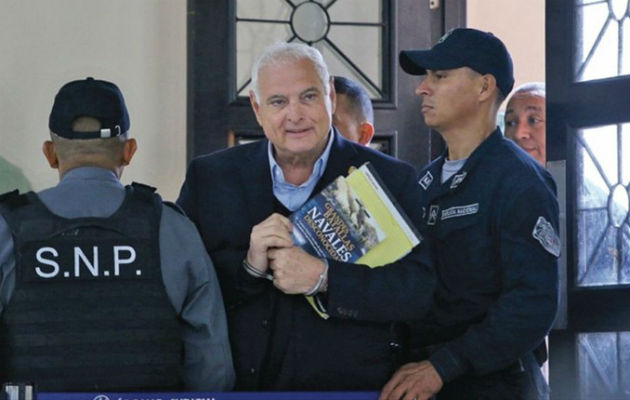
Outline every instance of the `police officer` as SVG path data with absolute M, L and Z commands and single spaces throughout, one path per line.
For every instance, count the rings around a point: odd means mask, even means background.
M 446 34 L 432 49 L 403 51 L 400 55 L 400 66 L 409 74 L 426 75 L 415 91 L 422 99 L 421 109 L 426 125 L 440 133 L 447 146 L 445 153 L 421 171 L 419 182 L 424 192 L 422 203 L 426 233 L 432 238 L 438 281 L 434 304 L 427 318 L 412 327 L 412 339 L 415 350 L 412 362 L 401 367 L 383 389 L 380 399 L 426 399 L 436 394 L 437 399 L 507 399 L 546 398 L 549 392 L 531 351 L 541 343 L 551 326 L 556 312 L 557 292 L 556 260 L 559 254 L 558 211 L 554 182 L 546 171 L 512 142 L 504 138 L 495 123 L 499 106 L 511 90 L 514 82 L 511 57 L 502 42 L 491 34 L 472 29 L 456 29 Z
M 117 86 L 109 82 L 88 78 L 65 84 L 56 95 L 49 122 L 51 140 L 44 142 L 43 151 L 51 167 L 59 170 L 61 180 L 58 185 L 40 192 L 20 195 L 15 192 L 4 195 L 0 203 L 0 381 L 29 381 L 37 383 L 40 391 L 229 390 L 235 381 L 228 341 L 224 308 L 213 266 L 192 223 L 172 207 L 165 206 L 153 188 L 138 184 L 124 187 L 119 180 L 124 167 L 128 165 L 136 149 L 136 140 L 128 138 L 129 118 L 123 97 Z
M 333 114 L 333 124 L 344 137 L 354 142 L 368 146 L 374 134 L 374 124 L 373 107 L 370 99 L 366 91 L 356 82 L 350 79 L 340 76 L 334 76 L 334 84 L 336 96 L 336 103 L 335 110 Z

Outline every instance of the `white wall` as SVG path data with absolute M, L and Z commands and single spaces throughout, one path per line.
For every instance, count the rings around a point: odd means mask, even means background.
M 515 77 L 515 87 L 526 82 L 539 81 L 545 82 L 545 0 L 528 0 L 524 1 L 512 0 L 467 0 L 467 27 L 478 29 L 491 32 L 500 38 L 505 44 L 513 58 Z
M 139 148 L 134 159 L 123 175 L 123 182 L 139 181 L 157 187 L 165 199 L 174 200 L 184 177 L 186 162 L 186 0 L 0 0 L 0 156 L 22 169 L 34 189 L 39 190 L 55 184 L 58 179 L 57 172 L 49 168 L 41 153 L 41 143 L 48 138 L 48 117 L 55 94 L 65 82 L 90 76 L 115 82 L 123 91 L 131 117 L 131 135 L 137 139 Z

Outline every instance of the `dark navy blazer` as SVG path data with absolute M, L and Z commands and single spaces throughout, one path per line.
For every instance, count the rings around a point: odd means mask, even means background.
M 327 308 L 332 318 L 323 321 L 309 306 L 303 296 L 287 295 L 276 289 L 270 281 L 249 276 L 241 264 L 248 250 L 251 229 L 274 212 L 274 199 L 267 152 L 268 140 L 263 140 L 195 158 L 191 163 L 177 202 L 195 223 L 217 270 L 227 310 L 228 324 L 237 376 L 237 390 L 357 390 L 380 389 L 396 368 L 395 352 L 400 350 L 402 337 L 393 321 L 421 318 L 427 310 L 434 290 L 435 278 L 428 254 L 427 245 L 423 242 L 404 258 L 384 268 L 371 269 L 353 264 L 330 261 Z M 368 148 L 348 141 L 336 134 L 325 171 L 313 193 L 319 191 L 338 176 L 347 174 L 349 168 L 370 161 L 412 221 L 421 226 L 420 191 L 414 167 Z

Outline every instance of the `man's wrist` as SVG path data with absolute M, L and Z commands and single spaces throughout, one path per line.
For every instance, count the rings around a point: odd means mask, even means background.
M 247 257 L 245 257 L 242 262 L 243 267 L 249 275 L 250 275 L 257 278 L 262 278 L 270 280 L 273 280 L 273 276 L 270 274 L 266 272 L 262 271 L 258 269 L 248 262 Z
M 317 282 L 304 294 L 307 296 L 312 296 L 318 293 L 327 291 L 328 281 L 328 271 L 329 267 L 328 260 L 324 258 L 320 260 L 324 263 L 324 267 L 318 278 Z

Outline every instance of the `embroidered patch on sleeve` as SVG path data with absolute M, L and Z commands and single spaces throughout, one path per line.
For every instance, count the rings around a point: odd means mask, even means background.
M 439 212 L 439 205 L 431 205 L 429 211 L 429 215 L 427 221 L 427 225 L 435 225 L 437 221 Z
M 479 209 L 479 203 L 470 204 L 466 205 L 451 207 L 447 209 L 442 210 L 441 219 L 442 220 L 470 215 L 478 213 Z
M 561 247 L 560 240 L 553 227 L 543 216 L 539 216 L 534 228 L 532 232 L 532 236 L 537 240 L 538 240 L 545 250 L 557 257 L 560 255 L 560 249 Z

